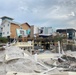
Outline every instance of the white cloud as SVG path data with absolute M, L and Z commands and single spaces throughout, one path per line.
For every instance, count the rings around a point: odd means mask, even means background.
M 47 26 L 60 27 L 65 27 L 66 24 L 66 27 L 74 27 L 76 23 L 75 21 L 76 21 L 75 15 L 76 11 L 76 0 L 10 0 L 4 1 L 6 0 L 0 0 L 0 16 L 11 16 L 9 17 L 15 18 L 16 21 L 21 22 L 28 22 L 29 24 L 46 26 L 47 24 Z
M 70 15 L 75 16 L 75 13 L 73 12 L 72 11 Z

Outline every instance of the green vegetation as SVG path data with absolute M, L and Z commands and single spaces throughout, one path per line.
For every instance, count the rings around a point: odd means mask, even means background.
M 63 39 L 67 39 L 66 38 L 65 36 L 60 36 L 58 35 L 53 38 L 55 42 L 59 42 L 58 41 L 62 42 Z
M 0 43 L 7 43 L 8 41 L 8 39 L 4 37 L 0 37 Z

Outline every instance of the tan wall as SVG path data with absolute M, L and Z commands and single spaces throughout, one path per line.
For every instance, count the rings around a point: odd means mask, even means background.
M 22 29 L 25 29 L 26 30 L 30 28 L 30 26 L 29 26 L 25 23 L 21 25 Z
M 34 36 L 34 26 L 31 26 L 30 30 L 31 29 L 30 37 L 33 38 Z
M 12 38 L 16 38 L 17 36 L 16 37 L 17 33 L 16 35 L 16 29 L 20 29 L 20 26 L 15 24 L 11 23 L 11 25 L 10 29 L 11 33 L 10 37 Z

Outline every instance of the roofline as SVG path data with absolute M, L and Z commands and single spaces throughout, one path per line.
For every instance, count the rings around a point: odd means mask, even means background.
M 68 29 L 57 29 L 56 31 L 64 30 L 64 31 L 68 30 L 66 31 L 72 30 L 76 32 L 76 29 L 70 28 L 66 28 Z
M 12 19 L 10 20 L 15 20 L 13 18 L 5 16 L 1 17 L 0 18 L 0 19 L 7 18 Z
M 20 25 L 26 24 L 30 27 L 31 27 L 27 22 Z
M 60 29 L 55 29 L 58 30 L 64 30 L 71 29 L 76 30 L 73 28 L 62 28 Z
M 10 24 L 14 24 L 20 26 L 19 24 L 15 23 L 10 22 L 12 23 Z

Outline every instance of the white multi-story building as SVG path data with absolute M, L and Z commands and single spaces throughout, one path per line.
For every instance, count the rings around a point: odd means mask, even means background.
M 13 20 L 14 19 L 9 17 L 3 16 L 5 17 L 1 17 L 2 21 L 2 22 L 0 26 L 0 32 L 2 35 L 2 37 L 7 37 L 11 35 L 11 25 L 13 25 L 13 24 L 18 26 L 19 28 L 19 23 L 14 22 Z M 14 32 L 14 31 L 13 30 L 13 32 Z
M 10 22 L 7 20 L 14 20 L 12 18 L 8 18 L 8 19 L 5 17 L 1 17 L 2 21 L 1 25 L 0 26 L 0 32 L 2 35 L 2 37 L 5 37 L 10 35 Z

